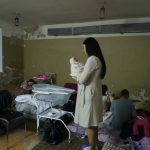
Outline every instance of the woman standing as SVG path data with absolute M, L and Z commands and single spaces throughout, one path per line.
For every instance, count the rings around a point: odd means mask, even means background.
M 81 74 L 78 75 L 76 79 L 78 83 L 78 90 L 76 106 L 75 115 L 75 123 L 76 123 L 85 128 L 87 133 L 89 143 L 89 147 L 84 148 L 84 150 L 95 150 L 96 144 L 98 140 L 98 126 L 100 122 L 101 122 L 103 117 L 102 99 L 101 86 L 102 88 L 101 81 L 105 76 L 106 70 L 106 66 L 104 58 L 100 47 L 98 43 L 95 38 L 90 37 L 90 38 L 85 39 L 83 43 L 84 51 L 85 55 L 87 56 L 87 60 L 85 64 L 84 68 Z

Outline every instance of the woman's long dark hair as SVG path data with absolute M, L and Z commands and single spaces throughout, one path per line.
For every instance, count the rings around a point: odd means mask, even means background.
M 101 80 L 102 79 L 105 77 L 106 71 L 106 66 L 104 58 L 99 44 L 96 39 L 95 39 L 91 37 L 88 38 L 83 41 L 83 43 L 85 46 L 88 57 L 90 56 L 94 56 L 98 57 L 102 65 L 100 76 Z

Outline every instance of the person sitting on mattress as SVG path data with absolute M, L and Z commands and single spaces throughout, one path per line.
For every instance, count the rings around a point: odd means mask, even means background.
M 111 106 L 110 111 L 111 111 L 113 116 L 112 120 L 110 124 L 114 129 L 118 129 L 118 130 L 122 129 L 124 123 L 128 121 L 132 120 L 132 118 L 136 117 L 136 111 L 133 103 L 129 100 L 128 101 L 129 95 L 129 91 L 127 89 L 123 89 L 120 93 L 119 95 L 120 97 L 119 99 L 113 100 Z

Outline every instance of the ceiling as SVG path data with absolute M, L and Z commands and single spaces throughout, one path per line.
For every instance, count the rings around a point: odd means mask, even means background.
M 40 25 L 62 24 L 63 23 L 75 23 L 93 21 L 99 21 L 100 19 L 100 11 L 99 11 L 105 1 L 106 14 L 105 15 L 105 20 L 110 19 L 132 18 L 143 17 L 150 17 L 150 0 L 0 0 L 0 7 L 1 5 L 0 14 L 0 21 L 3 21 L 8 23 L 14 25 L 14 19 L 17 15 L 19 18 L 20 24 L 21 26 Z

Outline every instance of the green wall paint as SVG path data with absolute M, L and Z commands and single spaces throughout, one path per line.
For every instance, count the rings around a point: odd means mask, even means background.
M 150 36 L 138 36 L 134 37 L 119 37 L 107 38 L 103 38 L 100 40 L 102 44 L 107 65 L 107 73 L 106 77 L 104 81 L 107 85 L 108 84 L 111 89 L 116 91 L 121 89 L 126 88 L 133 92 L 135 94 L 137 89 L 138 90 L 141 88 L 145 88 L 149 90 L 150 90 L 149 78 L 150 74 L 150 58 L 149 60 L 150 52 Z
M 107 71 L 106 78 L 102 81 L 109 86 L 110 90 L 117 91 L 123 88 L 127 88 L 134 93 L 137 89 L 144 88 L 150 90 L 149 78 L 150 74 L 150 58 L 149 60 L 150 52 L 150 36 L 121 36 L 119 37 L 101 37 L 97 38 L 97 39 L 101 45 L 106 62 L 107 66 Z M 57 84 L 62 85 L 66 82 L 74 82 L 74 80 L 69 76 L 70 70 L 69 57 L 77 57 L 80 61 L 85 62 L 85 55 L 84 57 L 82 42 L 85 39 L 79 38 L 73 38 L 69 39 L 59 39 L 37 40 L 33 40 L 25 41 L 24 58 L 24 75 L 25 79 L 31 78 L 37 74 L 46 72 L 54 72 L 58 75 L 56 80 Z
M 24 67 L 25 73 L 25 79 L 31 78 L 37 74 L 42 73 L 52 72 L 56 73 L 57 78 L 56 81 L 58 84 L 62 85 L 66 82 L 68 81 L 72 81 L 71 77 L 69 76 L 70 72 L 70 66 L 69 61 L 70 57 L 76 57 L 81 60 L 83 60 L 84 55 L 82 51 L 82 40 L 78 39 L 74 40 L 75 39 L 59 39 L 57 40 L 41 40 L 25 41 L 25 49 L 24 53 L 25 63 L 25 69 Z
M 23 66 L 24 60 L 24 53 L 23 40 L 18 39 L 14 38 L 11 38 L 3 37 L 3 56 L 4 66 L 8 66 L 14 68 L 15 68 L 20 71 L 23 72 L 24 64 Z
M 16 38 L 10 37 L 12 38 L 3 37 L 3 49 L 2 47 L 3 55 L 3 73 L 0 74 L 0 88 L 3 89 L 14 90 L 18 84 L 21 85 L 19 84 L 23 81 L 24 75 L 24 71 L 23 73 L 24 67 L 24 53 L 23 40 L 21 40 Z

